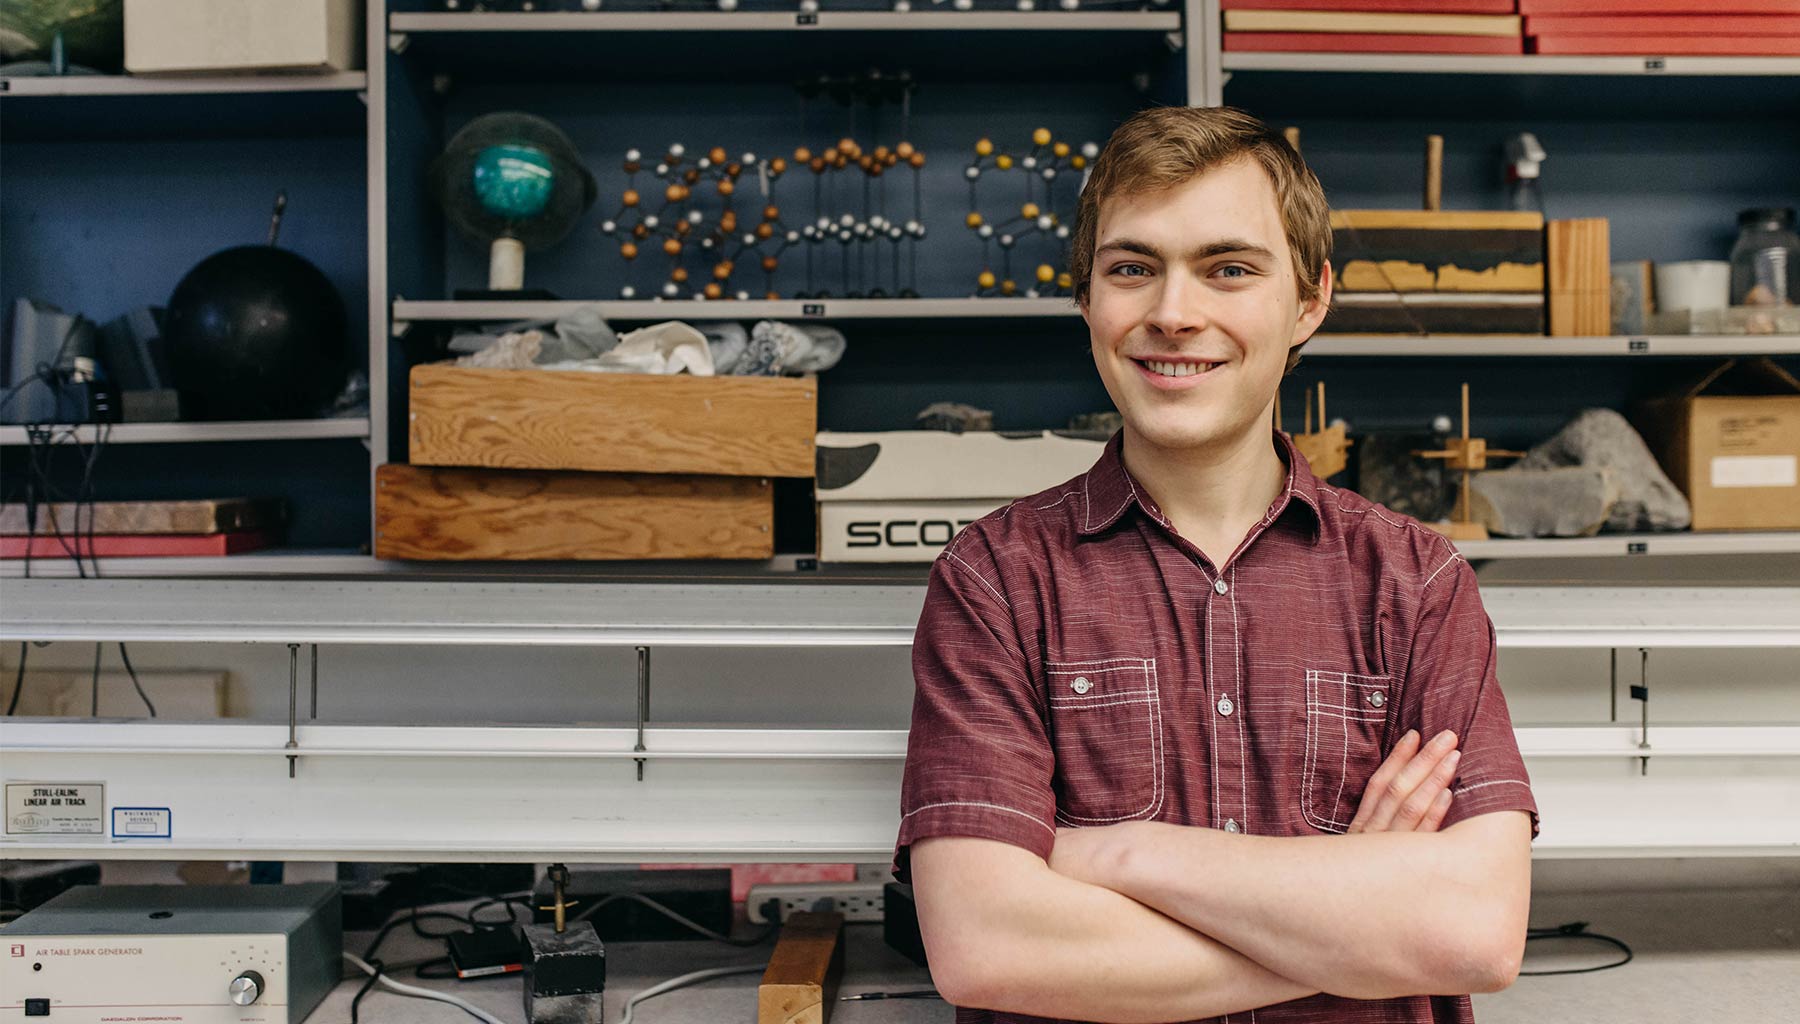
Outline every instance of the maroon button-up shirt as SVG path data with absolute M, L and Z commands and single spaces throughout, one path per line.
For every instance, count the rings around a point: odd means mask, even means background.
M 1087 474 L 991 514 L 962 531 L 935 562 L 914 648 L 915 696 L 895 867 L 907 878 L 909 844 L 939 835 L 982 837 L 1016 845 L 1048 858 L 1057 828 L 1148 819 L 1273 837 L 1345 832 L 1371 775 L 1407 730 L 1456 732 L 1462 756 L 1445 827 L 1473 816 L 1510 809 L 1537 812 L 1495 672 L 1495 637 L 1468 564 L 1443 537 L 1409 518 L 1316 479 L 1286 434 L 1276 440 L 1288 468 L 1286 487 L 1228 562 L 1219 568 L 1177 533 L 1125 468 L 1118 435 Z M 1471 1022 L 1468 996 L 1361 1001 L 1322 995 L 1256 1010 L 1255 1022 Z M 1036 1019 L 959 1008 L 958 1024 L 1002 1024 Z

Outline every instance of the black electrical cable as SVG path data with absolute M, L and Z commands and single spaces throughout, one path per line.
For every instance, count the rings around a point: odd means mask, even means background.
M 403 925 L 411 925 L 417 935 L 430 939 L 443 939 L 450 933 L 430 933 L 418 928 L 418 920 L 441 919 L 454 921 L 460 924 L 470 924 L 469 919 L 464 915 L 441 911 L 421 911 L 415 908 L 408 912 L 406 916 L 394 918 L 382 926 L 363 954 L 363 959 L 372 961 L 374 953 L 393 930 Z
M 19 664 L 13 692 L 9 700 L 6 715 L 10 717 L 15 714 L 20 700 L 25 672 L 29 643 L 21 640 Z
M 1629 945 L 1617 938 L 1587 931 L 1588 922 L 1578 921 L 1554 927 L 1528 930 L 1527 941 L 1558 938 L 1592 940 L 1612 945 L 1624 953 L 1623 959 L 1593 967 L 1519 972 L 1521 977 L 1585 974 L 1617 968 L 1631 962 L 1634 954 Z
M 373 969 L 367 980 L 352 999 L 350 1010 L 350 1016 L 351 1024 L 358 1024 L 359 1005 L 364 996 L 376 985 L 385 969 L 385 965 L 382 960 L 365 958 Z
M 98 696 L 99 678 L 103 645 L 96 642 L 95 647 L 92 677 L 90 717 L 98 718 Z
M 715 931 L 688 918 L 654 900 L 637 893 L 621 892 L 604 897 L 573 915 L 572 920 L 585 920 L 600 909 L 617 900 L 625 899 L 639 903 L 689 929 L 709 939 L 738 948 L 749 948 L 762 944 L 775 934 L 779 925 L 772 921 L 769 927 L 753 937 L 745 939 L 735 939 Z
M 442 980 L 455 979 L 459 977 L 453 965 L 450 957 L 446 956 L 422 962 L 414 967 L 413 973 L 416 978 L 424 980 Z M 441 971 L 437 968 L 449 968 Z M 503 975 L 494 975 L 494 977 L 503 977 Z
M 157 718 L 157 711 L 144 689 L 131 663 L 124 642 L 119 642 L 118 646 L 121 659 L 136 691 L 147 710 L 150 718 Z

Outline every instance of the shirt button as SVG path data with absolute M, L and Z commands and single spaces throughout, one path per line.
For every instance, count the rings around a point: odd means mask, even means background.
M 1229 697 L 1221 697 L 1217 704 L 1217 710 L 1222 716 L 1227 716 L 1231 715 L 1234 709 L 1234 704 Z
M 1225 822 L 1224 830 L 1229 833 L 1237 833 L 1241 830 L 1233 817 Z
M 1375 691 L 1369 695 L 1368 700 L 1371 705 L 1377 708 L 1383 707 L 1385 703 L 1385 697 L 1382 691 Z
M 1221 578 L 1215 582 L 1214 587 L 1216 593 L 1223 595 L 1227 593 L 1228 589 L 1227 583 Z
M 1071 688 L 1078 694 L 1086 694 L 1091 688 L 1091 682 L 1085 677 L 1079 677 L 1071 684 Z

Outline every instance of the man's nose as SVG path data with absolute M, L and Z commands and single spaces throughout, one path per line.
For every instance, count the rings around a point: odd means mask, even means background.
M 1165 274 L 1159 284 L 1159 290 L 1154 304 L 1147 319 L 1147 325 L 1160 335 L 1178 338 L 1195 334 L 1207 325 L 1206 303 L 1207 297 L 1203 283 L 1183 268 Z

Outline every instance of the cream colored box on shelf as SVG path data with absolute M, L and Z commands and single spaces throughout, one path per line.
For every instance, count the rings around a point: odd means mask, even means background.
M 819 433 L 817 439 L 816 492 L 819 510 L 819 550 L 821 562 L 930 562 L 962 527 L 1017 498 L 1049 488 L 1086 472 L 1100 458 L 1105 438 L 1053 431 L 995 432 L 894 431 L 866 433 Z
M 1666 471 L 1691 501 L 1693 530 L 1800 529 L 1800 382 L 1770 359 L 1729 360 L 1684 392 L 1645 403 L 1639 408 L 1638 425 Z
M 301 71 L 336 72 L 358 70 L 364 66 L 364 0 L 124 0 L 125 69 L 133 74 L 148 74 Z

